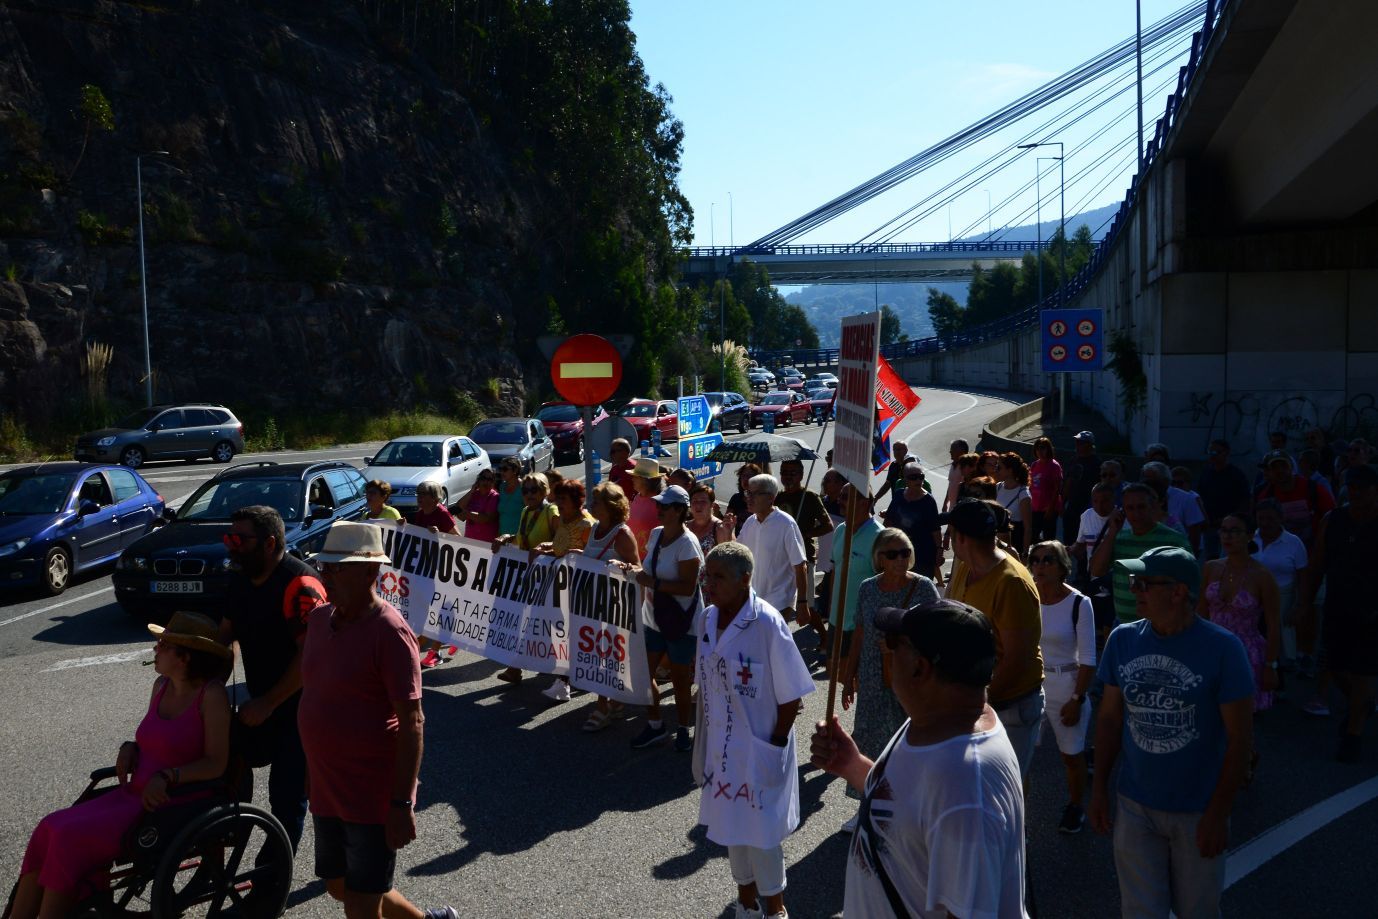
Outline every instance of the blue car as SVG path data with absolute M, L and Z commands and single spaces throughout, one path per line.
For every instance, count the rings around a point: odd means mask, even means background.
M 37 586 L 51 596 L 64 592 L 76 573 L 117 560 L 122 550 L 147 533 L 164 513 L 164 499 L 136 472 L 119 466 L 69 462 L 59 462 L 22 467 L 0 474 L 0 586 Z

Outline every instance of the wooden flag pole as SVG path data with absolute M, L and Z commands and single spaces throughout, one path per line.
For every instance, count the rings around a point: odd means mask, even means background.
M 846 518 L 840 586 L 836 594 L 838 600 L 833 611 L 831 644 L 828 672 L 829 683 L 826 713 L 826 721 L 830 724 L 835 712 L 838 678 L 842 661 L 841 656 L 843 629 L 848 591 L 848 582 L 852 543 L 855 527 L 853 523 L 856 516 L 857 489 L 854 484 L 850 487 Z

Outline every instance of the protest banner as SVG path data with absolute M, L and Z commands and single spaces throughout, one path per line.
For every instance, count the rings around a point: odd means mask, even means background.
M 880 323 L 880 312 L 874 312 L 846 318 L 841 321 L 841 342 L 839 352 L 839 382 L 835 404 L 834 468 L 863 493 L 868 490 L 872 473 L 872 445 L 875 433 L 874 427 L 876 382 Z
M 559 559 L 505 546 L 495 554 L 489 544 L 418 527 L 376 522 L 384 531 L 384 546 L 393 564 L 383 566 L 378 579 L 378 593 L 397 608 L 415 633 L 509 666 L 568 677 L 571 686 L 627 703 L 648 704 L 651 699 L 641 615 L 641 588 L 611 564 L 574 554 Z
M 876 411 L 876 441 L 874 446 L 873 473 L 883 472 L 892 460 L 891 434 L 901 421 L 921 402 L 921 398 L 905 383 L 885 358 L 879 356 L 875 391 Z

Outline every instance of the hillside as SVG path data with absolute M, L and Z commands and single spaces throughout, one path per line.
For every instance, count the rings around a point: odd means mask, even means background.
M 134 155 L 167 150 L 143 161 L 143 214 L 147 245 L 148 316 L 157 400 L 210 399 L 253 413 L 382 412 L 415 407 L 472 414 L 475 396 L 492 410 L 518 411 L 545 369 L 533 339 L 564 322 L 597 330 L 585 317 L 594 312 L 616 327 L 641 314 L 665 280 L 673 236 L 689 217 L 674 183 L 682 128 L 669 116 L 667 95 L 646 85 L 622 5 L 518 8 L 471 2 L 428 7 L 385 0 L 309 4 L 186 0 L 149 4 L 105 0 L 36 0 L 0 4 L 0 406 L 31 426 L 75 424 L 91 413 L 143 402 L 143 357 Z M 82 373 L 92 343 L 114 348 L 108 370 Z M 580 93 L 579 78 L 600 82 L 596 99 Z

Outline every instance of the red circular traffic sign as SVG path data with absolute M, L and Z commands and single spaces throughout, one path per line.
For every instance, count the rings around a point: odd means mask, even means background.
M 1088 337 L 1094 334 L 1096 330 L 1096 323 L 1092 320 L 1088 318 L 1080 321 L 1077 327 L 1079 334 L 1085 337 Z
M 1055 344 L 1049 350 L 1049 356 L 1053 362 L 1061 362 L 1065 360 L 1068 352 L 1066 346 L 1059 344 Z
M 612 397 L 620 383 L 622 375 L 622 360 L 615 347 L 601 336 L 590 334 L 578 334 L 567 339 L 555 350 L 551 363 L 552 381 L 558 393 L 571 403 L 582 406 L 596 405 Z
M 1096 350 L 1094 346 L 1089 344 L 1082 344 L 1078 349 L 1077 355 L 1080 360 L 1087 362 L 1094 360 L 1096 354 Z
M 1056 338 L 1066 336 L 1068 329 L 1066 323 L 1061 320 L 1053 320 L 1049 326 L 1049 332 L 1052 337 Z

